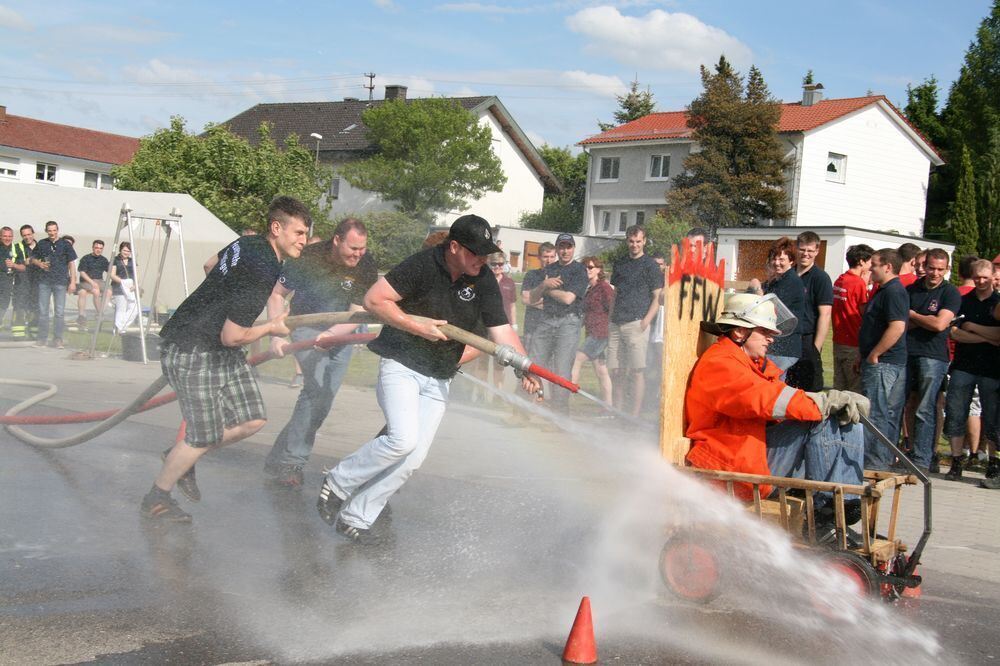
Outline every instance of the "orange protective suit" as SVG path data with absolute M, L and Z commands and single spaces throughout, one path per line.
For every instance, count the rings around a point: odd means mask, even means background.
M 695 366 L 685 398 L 685 413 L 688 425 L 686 433 L 692 444 L 686 460 L 693 466 L 707 469 L 765 475 L 769 474 L 766 452 L 766 427 L 768 422 L 786 419 L 818 422 L 822 416 L 815 403 L 803 391 L 790 387 L 778 379 L 782 371 L 766 359 L 756 363 L 749 358 L 740 346 L 724 335 L 704 353 Z M 744 500 L 752 500 L 752 485 L 738 482 L 734 489 L 737 497 Z M 769 486 L 761 486 L 762 498 L 772 492 Z

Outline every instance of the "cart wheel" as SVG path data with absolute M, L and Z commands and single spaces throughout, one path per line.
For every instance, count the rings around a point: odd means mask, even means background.
M 700 603 L 706 603 L 715 597 L 719 591 L 720 570 L 717 557 L 701 537 L 687 532 L 680 532 L 670 537 L 661 552 L 659 563 L 661 578 L 669 590 L 677 596 L 683 599 Z
M 851 551 L 838 551 L 829 554 L 826 558 L 829 563 L 830 568 L 838 571 L 847 577 L 855 586 L 859 595 L 863 597 L 873 597 L 880 594 L 880 586 L 877 572 L 867 559 Z

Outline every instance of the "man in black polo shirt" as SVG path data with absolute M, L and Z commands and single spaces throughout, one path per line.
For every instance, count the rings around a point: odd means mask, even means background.
M 45 226 L 47 238 L 38 242 L 33 250 L 31 262 L 40 272 L 38 276 L 38 336 L 36 346 L 44 347 L 48 338 L 50 317 L 49 305 L 52 304 L 53 330 L 53 338 L 51 346 L 61 349 L 63 345 L 64 318 L 66 295 L 75 291 L 76 285 L 76 254 L 71 243 L 64 238 L 59 238 L 59 225 L 54 221 L 48 221 Z
M 575 240 L 571 234 L 563 233 L 557 236 L 555 245 L 558 260 L 544 268 L 544 280 L 530 291 L 531 301 L 543 300 L 542 317 L 532 338 L 530 352 L 533 359 L 538 363 L 565 377 L 570 375 L 580 336 L 584 299 L 589 283 L 586 270 L 579 262 L 574 260 Z M 564 412 L 568 411 L 569 392 L 561 388 L 554 388 L 550 398 L 554 408 Z
M 937 402 L 941 386 L 949 366 L 948 330 L 961 305 L 962 298 L 955 286 L 944 279 L 949 267 L 949 254 L 938 247 L 926 252 L 925 275 L 906 288 L 909 299 L 909 323 L 906 340 L 907 358 L 906 394 L 916 393 L 916 403 L 912 461 L 922 468 L 928 468 L 934 451 L 937 432 Z
M 79 283 L 78 288 L 78 317 L 77 322 L 80 327 L 84 326 L 86 322 L 85 312 L 87 295 L 92 295 L 95 311 L 99 312 L 103 309 L 101 288 L 105 274 L 109 269 L 109 260 L 101 254 L 105 245 L 104 241 L 98 239 L 92 242 L 92 252 L 80 259 L 78 266 Z
M 1000 424 L 1000 346 L 1000 321 L 994 318 L 994 311 L 1000 307 L 1000 293 L 994 291 L 992 283 L 993 268 L 988 260 L 981 259 L 974 262 L 970 268 L 974 289 L 962 297 L 959 312 L 961 325 L 950 329 L 952 338 L 956 343 L 947 392 L 944 434 L 951 441 L 952 465 L 946 477 L 955 480 L 961 478 L 967 458 L 963 453 L 967 422 L 974 390 L 978 388 L 982 410 L 982 438 L 986 440 L 990 455 L 986 478 L 982 483 L 985 487 L 1000 488 L 1000 461 L 997 457 L 998 431 Z
M 610 283 L 615 289 L 614 307 L 611 313 L 607 354 L 607 365 L 614 383 L 613 398 L 616 407 L 637 417 L 641 412 L 645 390 L 645 369 L 650 325 L 659 308 L 659 296 L 663 287 L 663 274 L 656 260 L 645 254 L 646 233 L 642 227 L 634 225 L 625 230 L 628 256 L 614 262 Z
M 802 354 L 799 360 L 787 371 L 787 384 L 811 392 L 817 392 L 823 389 L 824 381 L 821 351 L 830 328 L 832 318 L 833 290 L 832 280 L 824 270 L 815 264 L 821 245 L 821 240 L 815 232 L 807 231 L 798 235 L 796 269 L 803 285 L 805 296 L 804 318 L 799 322 L 801 330 Z
M 386 324 L 369 348 L 381 357 L 377 387 L 378 402 L 386 417 L 387 429 L 331 469 L 322 484 L 317 505 L 320 516 L 342 536 L 362 545 L 373 545 L 380 540 L 369 530 L 389 500 L 421 464 L 427 454 L 445 410 L 450 382 L 463 358 L 464 344 L 447 339 L 437 326 L 448 323 L 469 331 L 481 322 L 493 342 L 509 345 L 523 354 L 523 347 L 505 315 L 498 283 L 485 264 L 488 255 L 498 251 L 489 223 L 481 217 L 466 214 L 455 221 L 445 242 L 412 255 L 375 283 L 365 296 L 365 308 Z M 538 379 L 524 374 L 521 386 L 530 393 L 538 391 Z
M 354 218 L 346 218 L 340 222 L 329 241 L 308 245 L 299 259 L 287 262 L 268 302 L 268 316 L 273 319 L 285 310 L 285 299 L 291 295 L 290 315 L 301 315 L 323 312 L 362 311 L 364 295 L 378 278 L 376 264 L 367 250 L 368 231 L 363 222 Z M 303 480 L 302 470 L 313 448 L 317 432 L 327 416 L 349 365 L 353 344 L 324 348 L 316 347 L 295 352 L 303 374 L 304 382 L 290 420 L 279 434 L 265 463 L 265 474 L 277 485 L 294 488 L 300 487 Z M 291 333 L 291 342 L 349 334 L 357 329 L 357 324 L 339 324 L 326 329 L 301 327 Z M 275 336 L 271 344 L 272 351 L 280 358 L 290 341 Z
M 885 247 L 872 255 L 872 280 L 880 286 L 865 310 L 859 333 L 859 351 L 862 391 L 871 402 L 870 421 L 893 442 L 898 441 L 901 418 L 905 399 L 906 345 L 906 329 L 909 316 L 909 297 L 897 277 L 902 260 L 897 250 Z M 870 433 L 865 433 L 865 469 L 888 471 L 895 461 L 895 455 Z
M 191 518 L 170 495 L 175 483 L 192 502 L 201 498 L 194 477 L 194 465 L 206 452 L 241 440 L 259 431 L 266 424 L 266 413 L 259 389 L 241 348 L 267 335 L 289 335 L 284 313 L 261 324 L 254 324 L 273 291 L 284 259 L 298 257 L 306 243 L 310 220 L 309 208 L 294 198 L 281 196 L 272 201 L 267 212 L 267 235 L 242 236 L 217 255 L 218 260 L 199 287 L 185 299 L 161 330 L 161 368 L 176 393 L 185 425 L 184 438 L 164 454 L 164 462 L 153 486 L 141 503 L 141 514 L 147 518 L 175 522 L 189 522 Z

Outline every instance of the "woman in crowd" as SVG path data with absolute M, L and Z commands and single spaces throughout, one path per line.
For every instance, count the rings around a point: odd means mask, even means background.
M 609 331 L 609 318 L 614 302 L 614 289 L 609 283 L 603 270 L 603 262 L 595 256 L 587 256 L 580 261 L 586 267 L 589 282 L 584 301 L 584 315 L 585 339 L 582 347 L 577 351 L 571 373 L 571 382 L 577 383 L 584 362 L 588 360 L 592 362 L 600 387 L 602 400 L 610 404 L 612 400 L 612 385 L 605 360 Z
M 114 259 L 110 273 L 112 285 L 112 301 L 115 313 L 115 334 L 122 334 L 137 317 L 139 311 L 137 295 L 137 287 L 134 262 L 131 256 L 131 244 L 127 241 L 122 241 L 119 247 L 119 253 Z
M 797 254 L 796 242 L 787 237 L 781 237 L 771 247 L 768 254 L 768 264 L 770 271 L 770 278 L 763 285 L 763 294 L 774 294 L 800 323 L 805 315 L 805 297 L 804 286 L 795 269 Z M 802 354 L 801 332 L 797 329 L 787 335 L 775 340 L 768 350 L 767 356 L 781 371 L 780 379 L 784 380 L 785 372 L 798 361 Z

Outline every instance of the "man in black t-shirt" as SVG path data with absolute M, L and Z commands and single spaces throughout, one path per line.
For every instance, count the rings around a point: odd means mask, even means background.
M 963 453 L 967 422 L 974 391 L 978 388 L 982 411 L 981 437 L 986 441 L 990 456 L 986 477 L 982 483 L 985 487 L 1000 488 L 1000 459 L 996 458 L 1000 424 L 1000 322 L 994 318 L 994 311 L 1000 307 L 1000 294 L 994 291 L 992 283 L 993 268 L 988 260 L 981 259 L 974 262 L 970 269 L 975 289 L 962 297 L 958 313 L 961 318 L 961 325 L 950 329 L 951 338 L 955 341 L 954 359 L 951 365 L 946 400 L 944 435 L 950 439 L 952 454 L 952 465 L 946 477 L 955 480 L 961 477 L 967 458 Z
M 956 287 L 945 279 L 949 264 L 949 254 L 938 247 L 927 251 L 924 265 L 925 275 L 906 288 L 909 300 L 909 323 L 906 340 L 907 358 L 906 394 L 915 393 L 916 402 L 914 428 L 912 434 L 912 461 L 919 466 L 928 469 L 935 448 L 938 414 L 937 405 L 940 389 L 949 366 L 948 330 L 961 305 L 961 296 Z
M 80 259 L 78 266 L 79 283 L 77 292 L 78 296 L 78 325 L 84 326 L 86 322 L 85 314 L 87 295 L 91 294 L 95 310 L 99 312 L 103 309 L 101 289 L 105 274 L 109 269 L 109 260 L 101 254 L 105 245 L 104 241 L 98 239 L 92 242 L 92 253 L 87 255 Z
M 307 246 L 299 259 L 287 262 L 268 302 L 268 316 L 273 318 L 285 311 L 285 299 L 291 296 L 290 315 L 299 315 L 327 312 L 362 311 L 364 295 L 378 278 L 375 262 L 367 251 L 368 230 L 362 221 L 347 217 L 339 223 L 331 240 Z M 303 480 L 302 468 L 307 462 L 314 445 L 316 433 L 329 413 L 350 361 L 353 344 L 339 345 L 327 348 L 321 346 L 323 338 L 356 332 L 357 324 L 338 324 L 325 329 L 301 327 L 291 333 L 291 343 L 317 338 L 316 346 L 295 353 L 303 374 L 304 382 L 290 419 L 279 434 L 265 463 L 264 471 L 271 481 L 279 486 L 299 488 Z M 273 336 L 270 349 L 279 357 L 283 356 L 290 341 Z
M 33 264 L 32 254 L 37 242 L 34 237 L 34 231 L 32 225 L 26 224 L 20 227 L 19 232 L 22 240 L 18 244 L 21 255 L 24 259 L 22 264 L 15 264 L 14 270 L 18 273 L 15 277 L 13 305 L 14 313 L 12 328 L 12 336 L 15 340 L 24 339 L 34 339 L 37 335 L 38 301 L 38 274 L 42 271 Z
M 295 198 L 282 196 L 272 200 L 267 213 L 267 235 L 243 236 L 225 248 L 201 285 L 185 299 L 161 330 L 161 366 L 177 397 L 184 421 L 184 437 L 163 455 L 164 462 L 153 486 L 141 503 L 141 514 L 150 519 L 189 523 L 191 518 L 170 495 L 175 483 L 192 502 L 201 499 L 194 475 L 195 462 L 208 451 L 245 439 L 260 430 L 266 423 L 266 414 L 261 394 L 241 348 L 267 335 L 289 335 L 284 312 L 260 325 L 253 324 L 266 305 L 281 271 L 282 260 L 299 257 L 307 239 L 310 220 L 309 209 Z
M 468 331 L 481 322 L 492 342 L 506 344 L 523 354 L 521 342 L 506 318 L 497 281 L 485 264 L 488 255 L 499 251 L 487 220 L 474 215 L 464 215 L 454 222 L 444 243 L 410 256 L 375 283 L 365 296 L 365 308 L 385 323 L 378 337 L 368 347 L 380 357 L 377 397 L 386 419 L 386 431 L 372 439 L 329 471 L 323 482 L 317 504 L 319 515 L 341 535 L 361 545 L 374 545 L 380 538 L 369 530 L 393 494 L 404 484 L 426 457 L 446 407 L 450 382 L 463 358 L 464 345 L 445 336 L 437 326 L 448 323 Z M 538 379 L 524 374 L 521 386 L 530 393 L 538 391 Z
M 566 377 L 570 375 L 580 336 L 584 298 L 589 285 L 586 269 L 579 262 L 574 260 L 575 240 L 571 234 L 563 233 L 557 236 L 555 245 L 558 260 L 544 268 L 544 279 L 530 291 L 530 299 L 534 301 L 541 300 L 543 304 L 542 317 L 531 341 L 530 353 L 534 361 L 551 369 L 557 374 Z M 555 386 L 550 398 L 554 408 L 564 412 L 568 411 L 569 391 Z
M 607 354 L 607 366 L 613 381 L 613 399 L 616 407 L 637 417 L 641 412 L 645 390 L 645 369 L 650 326 L 659 308 L 659 296 L 663 287 L 663 275 L 656 260 L 645 254 L 646 233 L 642 227 L 632 226 L 625 231 L 629 255 L 614 262 L 610 283 L 615 289 L 614 307 L 611 313 Z
M 805 297 L 804 317 L 799 323 L 801 335 L 802 349 L 801 358 L 787 371 L 787 383 L 791 386 L 814 392 L 821 391 L 824 385 L 823 368 L 821 351 L 830 329 L 832 316 L 833 294 L 833 285 L 830 276 L 815 263 L 820 249 L 821 240 L 815 232 L 807 231 L 798 235 L 796 269 L 803 286 Z
M 7 225 L 0 229 L 0 324 L 4 319 L 6 311 L 11 303 L 14 291 L 14 281 L 17 273 L 15 268 L 19 259 L 17 248 L 13 242 L 13 229 Z M 13 311 L 12 313 L 12 324 L 13 322 Z
M 897 250 L 885 247 L 872 255 L 872 279 L 880 287 L 866 307 L 859 333 L 859 351 L 862 391 L 871 402 L 870 421 L 893 442 L 898 441 L 901 418 L 905 399 L 906 347 L 905 333 L 909 316 L 909 299 L 905 289 L 899 282 L 898 273 L 902 260 Z M 895 455 L 870 433 L 865 431 L 865 468 L 887 472 L 895 461 Z
M 64 318 L 66 294 L 75 292 L 76 284 L 76 254 L 71 243 L 64 238 L 59 238 L 59 225 L 54 221 L 48 221 L 45 226 L 47 238 L 38 242 L 32 252 L 31 264 L 39 270 L 38 277 L 38 334 L 36 346 L 45 347 L 49 333 L 50 313 L 49 305 L 52 304 L 53 338 L 51 346 L 61 349 L 63 345 Z

